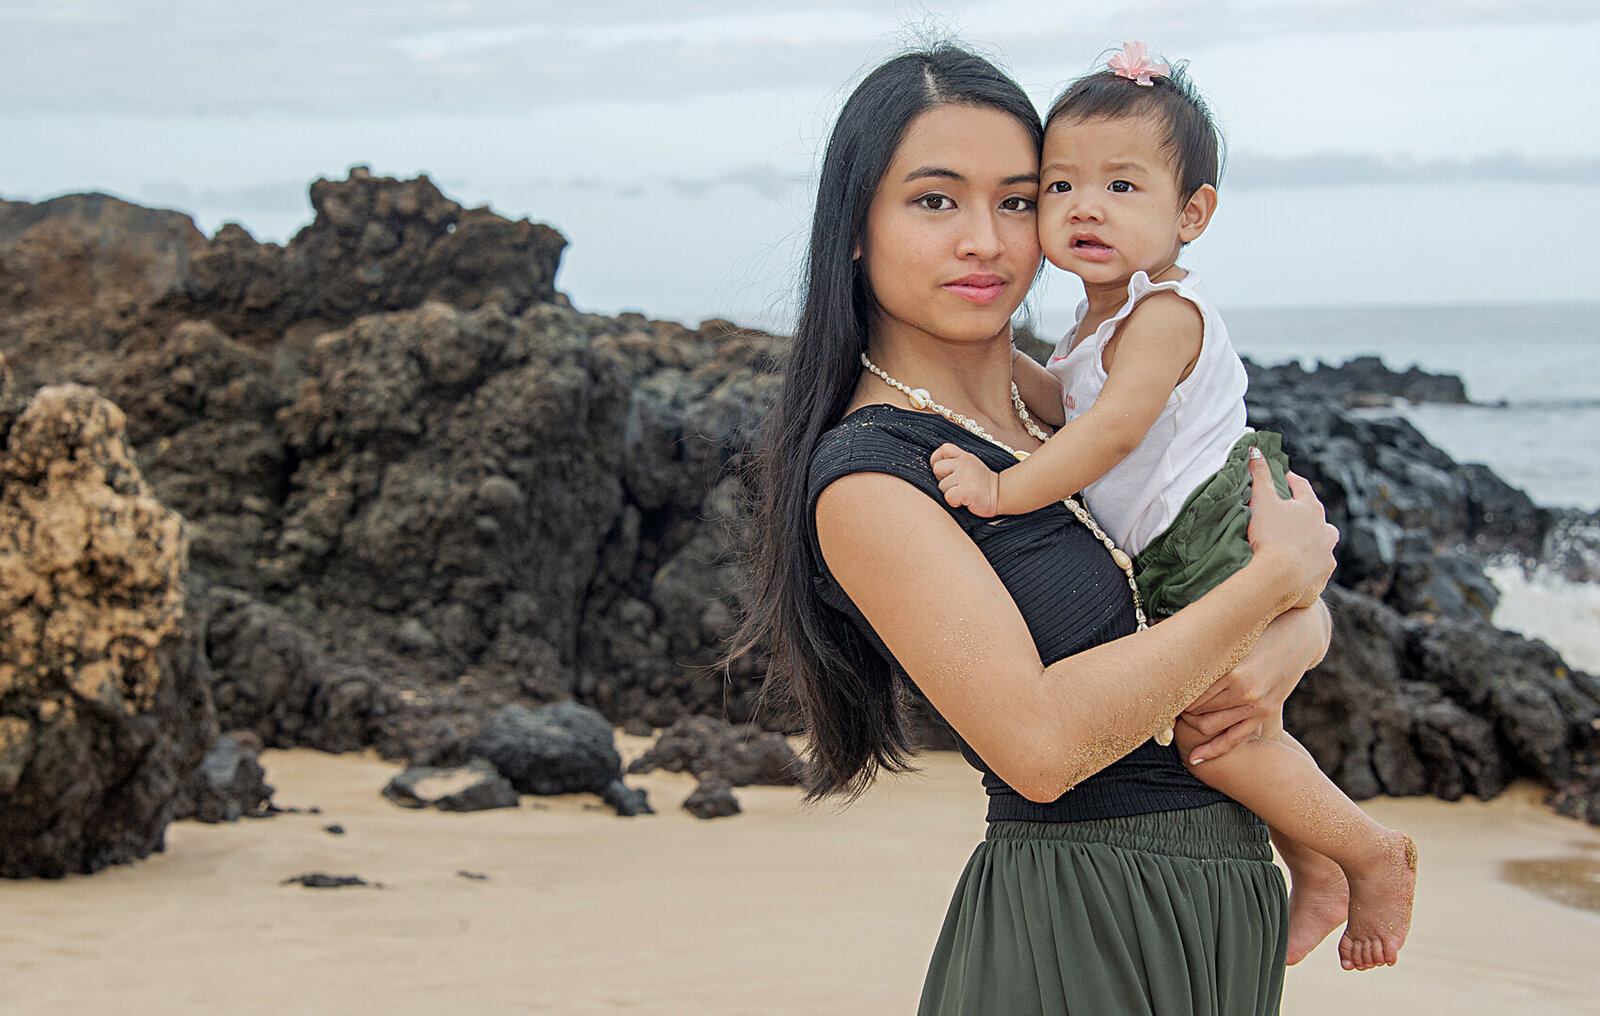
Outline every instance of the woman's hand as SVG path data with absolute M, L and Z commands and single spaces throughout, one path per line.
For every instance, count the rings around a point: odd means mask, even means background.
M 1252 476 L 1251 515 L 1247 536 L 1253 555 L 1250 567 L 1274 568 L 1285 593 L 1280 609 L 1308 607 L 1317 601 L 1335 566 L 1333 551 L 1339 536 L 1338 529 L 1327 523 L 1323 507 L 1304 478 L 1292 472 L 1286 473 L 1291 498 L 1280 499 L 1273 484 L 1270 468 L 1257 449 L 1252 448 L 1247 463 Z
M 1277 724 L 1285 701 L 1305 672 L 1323 659 L 1331 636 L 1331 619 L 1325 604 L 1319 600 L 1312 608 L 1289 610 L 1273 621 L 1262 634 L 1254 648 L 1236 668 L 1215 683 L 1184 712 L 1182 717 L 1209 739 L 1189 753 L 1190 763 L 1216 758 L 1253 736 L 1260 727 Z

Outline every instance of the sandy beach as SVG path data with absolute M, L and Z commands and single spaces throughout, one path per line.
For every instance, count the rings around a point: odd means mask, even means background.
M 922 775 L 886 782 L 851 808 L 801 810 L 790 788 L 741 788 L 744 815 L 702 822 L 677 808 L 694 781 L 668 773 L 630 779 L 648 789 L 659 815 L 622 820 L 587 796 L 524 800 L 519 809 L 464 815 L 401 810 L 378 795 L 397 767 L 374 757 L 295 751 L 263 755 L 279 807 L 305 810 L 228 825 L 175 824 L 164 854 L 90 877 L 0 883 L 0 1014 L 285 1014 L 614 1013 L 723 1015 L 911 1013 L 950 888 L 982 830 L 982 793 L 974 773 L 954 754 L 925 755 Z M 1491 803 L 1418 799 L 1367 802 L 1378 819 L 1411 832 L 1421 848 L 1422 872 L 1413 934 L 1398 967 L 1358 975 L 1340 970 L 1331 939 L 1289 974 L 1284 1012 L 1309 1016 L 1395 1010 L 1413 1014 L 1589 1013 L 1600 989 L 1600 829 L 1557 817 L 1540 805 L 1538 787 L 1520 786 Z M 358 875 L 383 887 L 309 890 L 282 880 L 310 871 Z M 647 740 L 620 737 L 625 756 L 638 753 Z

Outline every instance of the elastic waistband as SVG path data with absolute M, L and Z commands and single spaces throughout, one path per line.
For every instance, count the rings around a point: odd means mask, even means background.
M 1225 801 L 1189 809 L 1069 822 L 994 821 L 988 824 L 986 842 L 1035 841 L 1081 844 L 1097 844 L 1201 860 L 1216 859 L 1271 861 L 1272 854 L 1267 826 L 1260 818 L 1234 801 Z

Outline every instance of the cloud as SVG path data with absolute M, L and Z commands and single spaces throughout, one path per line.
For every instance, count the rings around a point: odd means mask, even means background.
M 1359 153 L 1324 153 L 1287 157 L 1242 152 L 1229 159 L 1223 183 L 1226 188 L 1252 189 L 1321 187 L 1390 184 L 1417 185 L 1455 183 L 1503 183 L 1600 185 L 1600 158 L 1532 158 L 1509 152 L 1483 156 L 1453 159 L 1418 159 L 1410 157 Z
M 153 113 L 178 116 L 292 113 L 312 115 L 501 112 L 601 100 L 674 99 L 724 91 L 828 91 L 903 44 L 964 32 L 1016 67 L 1023 58 L 1069 73 L 1132 26 L 1153 25 L 1190 47 L 1292 34 L 1505 25 L 1600 23 L 1600 7 L 1589 0 L 1341 0 L 1288 4 L 1275 0 L 1238 0 L 1222 10 L 1177 0 L 1107 3 L 1091 8 L 1040 0 L 944 3 L 939 15 L 910 0 L 842 0 L 800 8 L 782 0 L 698 0 L 669 4 L 632 0 L 594 4 L 481 0 L 326 3 L 299 0 L 218 6 L 214 0 L 76 0 L 72 3 L 0 3 L 0 97 L 9 107 L 41 112 Z
M 758 196 L 781 202 L 787 201 L 795 190 L 810 187 L 812 180 L 808 167 L 798 164 L 786 169 L 772 164 L 748 164 L 712 173 L 656 175 L 644 178 L 625 178 L 597 174 L 568 176 L 564 178 L 534 178 L 495 188 L 499 192 L 538 192 L 550 190 L 564 190 L 625 196 L 637 196 L 653 192 L 691 199 L 701 198 L 732 189 L 747 189 Z
M 226 210 L 233 215 L 310 213 L 311 207 L 309 197 L 309 180 L 278 181 L 223 188 L 208 187 L 196 189 L 177 181 L 158 181 L 145 184 L 137 192 L 138 200 L 187 209 L 209 209 Z

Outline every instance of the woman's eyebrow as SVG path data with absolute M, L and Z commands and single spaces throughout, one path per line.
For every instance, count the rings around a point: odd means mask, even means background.
M 909 172 L 902 182 L 908 183 L 918 179 L 931 178 L 949 179 L 961 182 L 966 182 L 966 177 L 950 169 L 934 166 L 923 166 Z
M 920 179 L 934 178 L 939 179 L 947 179 L 966 184 L 968 178 L 953 170 L 935 166 L 924 166 L 913 170 L 904 177 L 903 183 L 907 183 Z M 1029 172 L 1006 177 L 1001 180 L 1002 186 L 1012 186 L 1022 183 L 1036 183 L 1040 180 L 1037 172 Z

